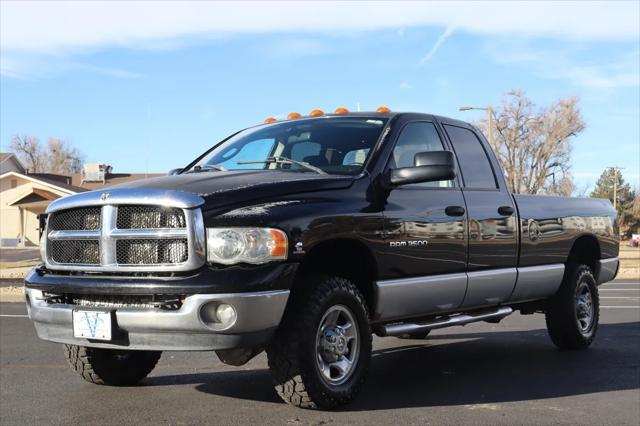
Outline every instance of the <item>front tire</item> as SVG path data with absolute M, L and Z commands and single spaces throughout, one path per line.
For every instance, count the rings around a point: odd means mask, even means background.
M 599 299 L 597 283 L 590 268 L 586 265 L 581 264 L 575 265 L 569 264 L 567 269 L 564 280 L 557 294 L 551 298 L 549 305 L 546 311 L 546 322 L 548 331 L 552 341 L 559 349 L 566 350 L 585 349 L 591 345 L 595 338 L 599 322 Z
M 96 384 L 114 386 L 125 386 L 135 384 L 146 377 L 154 368 L 161 356 L 161 351 L 144 351 L 116 350 L 84 347 L 73 345 L 64 345 L 65 356 L 72 369 L 88 382 Z
M 340 277 L 312 276 L 301 283 L 305 288 L 293 296 L 282 323 L 273 340 L 267 348 L 268 361 L 278 395 L 287 403 L 302 408 L 313 408 L 330 409 L 350 402 L 363 385 L 370 362 L 372 339 L 367 307 L 364 298 L 358 288 L 348 280 Z

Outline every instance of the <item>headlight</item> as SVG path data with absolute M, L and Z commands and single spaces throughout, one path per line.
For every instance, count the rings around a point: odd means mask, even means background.
M 268 228 L 207 228 L 207 258 L 209 262 L 222 264 L 226 265 L 240 263 L 260 264 L 275 260 L 286 260 L 288 249 L 287 236 L 282 230 Z

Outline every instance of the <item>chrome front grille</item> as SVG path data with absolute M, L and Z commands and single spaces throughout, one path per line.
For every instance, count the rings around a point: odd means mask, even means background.
M 50 212 L 44 239 L 46 257 L 45 261 L 48 268 L 55 270 L 118 272 L 186 271 L 196 269 L 205 263 L 204 243 L 204 230 L 201 209 L 190 207 L 202 199 L 194 195 L 176 194 L 174 201 L 180 207 L 146 204 L 121 204 L 116 196 L 105 201 L 98 192 L 90 201 L 99 206 L 78 206 L 72 197 L 68 197 L 71 208 L 58 208 Z M 124 192 L 120 198 L 128 201 L 132 199 L 130 190 L 113 190 L 117 194 Z M 161 201 L 168 201 L 165 192 Z M 62 199 L 57 203 L 63 205 L 66 200 Z
M 186 228 L 186 224 L 184 212 L 178 208 L 164 208 L 156 206 L 119 206 L 117 214 L 117 229 L 149 229 L 172 228 Z
M 56 240 L 49 243 L 49 255 L 51 259 L 57 263 L 64 264 L 75 264 L 100 265 L 100 252 L 98 240 Z
M 100 219 L 101 215 L 101 211 L 100 207 L 91 207 L 89 208 L 80 208 L 63 211 L 52 214 L 49 223 L 49 229 L 54 230 L 99 230 L 101 225 Z
M 119 265 L 154 264 L 169 264 L 182 263 L 188 261 L 188 249 L 187 239 L 127 239 L 116 241 L 116 260 Z

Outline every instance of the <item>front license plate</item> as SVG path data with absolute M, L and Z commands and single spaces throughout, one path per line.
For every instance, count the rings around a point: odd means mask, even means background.
M 74 337 L 101 340 L 111 340 L 112 333 L 111 326 L 111 312 L 107 311 L 93 311 L 73 310 L 73 329 Z

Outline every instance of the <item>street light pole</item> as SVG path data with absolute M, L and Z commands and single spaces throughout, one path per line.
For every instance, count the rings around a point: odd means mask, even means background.
M 488 139 L 491 146 L 493 147 L 493 140 L 494 142 L 493 135 L 493 110 L 491 106 L 487 106 L 488 120 Z
M 461 111 L 478 110 L 487 111 L 488 118 L 487 123 L 488 121 L 487 137 L 490 144 L 493 145 L 493 111 L 492 106 L 488 105 L 490 106 L 484 107 L 463 106 L 458 109 Z
M 613 187 L 614 185 L 613 192 L 613 204 L 614 210 L 618 211 L 617 210 L 617 206 L 618 178 L 621 168 L 617 166 L 612 166 L 609 168 L 613 169 L 614 174 L 614 178 Z

